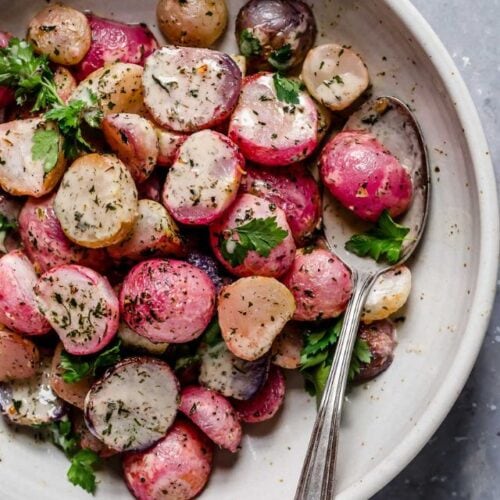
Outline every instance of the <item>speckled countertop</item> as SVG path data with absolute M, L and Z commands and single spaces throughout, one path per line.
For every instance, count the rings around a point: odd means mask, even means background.
M 481 500 L 500 500 L 500 296 L 496 297 L 495 309 L 484 344 L 470 379 L 450 414 L 432 439 L 412 463 L 391 483 L 378 494 L 374 500 L 413 500 L 417 499 L 436 500 L 460 499 Z M 497 187 L 500 173 L 500 0 L 413 0 L 414 4 L 429 22 L 451 53 L 467 84 L 478 109 L 488 139 L 497 176 Z

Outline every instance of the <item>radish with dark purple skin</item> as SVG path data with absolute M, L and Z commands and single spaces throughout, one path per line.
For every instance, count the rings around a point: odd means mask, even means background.
M 232 112 L 238 100 L 242 78 L 241 71 L 231 57 L 224 53 L 208 49 L 167 46 L 156 51 L 146 61 L 143 78 L 144 94 L 144 102 L 151 115 L 158 124 L 168 129 L 178 132 L 191 132 L 215 126 L 228 118 Z
M 374 322 L 368 325 L 361 324 L 358 334 L 358 338 L 364 340 L 367 344 L 371 354 L 371 362 L 360 364 L 360 371 L 355 377 L 354 381 L 359 383 L 368 381 L 374 378 L 389 368 L 394 358 L 394 352 L 397 345 L 397 339 L 396 330 L 392 322 L 388 320 L 384 320 Z
M 29 379 L 0 383 L 0 405 L 2 413 L 11 422 L 19 425 L 32 426 L 37 426 L 50 423 L 59 419 L 65 414 L 65 407 L 64 403 L 52 390 L 50 386 L 50 358 L 44 358 L 38 367 L 35 374 Z
M 177 157 L 168 173 L 163 193 L 163 203 L 175 219 L 184 224 L 197 225 L 204 225 L 212 222 L 223 214 L 236 198 L 245 164 L 245 160 L 234 143 L 226 137 L 216 131 L 205 130 L 193 134 L 185 141 L 179 149 Z
M 349 270 L 337 257 L 327 250 L 317 248 L 311 251 L 298 250 L 293 264 L 289 271 L 283 278 L 283 282 L 294 296 L 297 306 L 293 319 L 299 321 L 313 321 L 337 317 L 344 311 L 351 296 L 352 290 L 352 282 Z
M 69 240 L 64 233 L 60 223 L 56 216 L 53 207 L 55 194 L 41 198 L 28 198 L 19 215 L 19 231 L 26 253 L 39 272 L 44 272 L 55 267 L 66 264 L 77 264 L 87 266 L 99 271 L 104 271 L 110 263 L 105 250 L 99 249 L 89 249 L 78 246 Z
M 215 307 L 215 287 L 206 273 L 188 263 L 172 259 L 152 259 L 140 263 L 131 270 L 124 281 L 120 296 L 122 317 L 133 330 L 154 342 L 184 343 L 195 339 L 203 333 L 212 318 Z
M 87 394 L 85 401 L 85 418 L 87 426 L 92 433 L 107 446 L 117 451 L 138 450 L 148 448 L 164 436 L 174 421 L 179 403 L 179 392 L 178 381 L 167 363 L 154 358 L 144 357 L 126 358 L 106 372 L 102 379 L 95 383 Z
M 409 172 L 374 136 L 367 132 L 361 131 L 346 131 L 340 133 L 328 142 L 322 152 L 320 160 L 320 174 L 325 185 L 334 197 L 346 208 L 362 219 L 371 222 L 376 222 L 385 210 L 394 218 L 406 212 L 412 200 L 413 190 L 412 180 Z
M 76 76 L 80 82 L 93 72 L 109 63 L 122 62 L 143 65 L 147 57 L 158 48 L 158 42 L 145 24 L 127 24 L 99 17 L 91 13 L 87 15 L 92 37 L 90 48 L 83 59 L 76 68 Z
M 123 468 L 125 480 L 129 489 L 137 500 L 167 499 L 178 500 L 190 500 L 197 496 L 207 483 L 212 467 L 213 448 L 209 439 L 198 429 L 188 421 L 178 419 L 172 426 L 166 436 L 150 449 L 142 452 L 133 452 L 125 454 L 123 461 Z
M 102 125 L 102 130 L 109 145 L 113 151 L 128 168 L 135 182 L 139 184 L 145 181 L 152 173 L 156 165 L 159 153 L 158 138 L 154 126 L 146 119 L 138 115 L 130 113 L 118 113 L 105 116 Z
M 318 113 L 313 100 L 301 87 L 299 83 L 271 73 L 261 73 L 245 78 L 238 105 L 231 117 L 228 136 L 239 146 L 246 159 L 262 165 L 273 166 L 285 166 L 302 160 L 310 155 L 318 145 Z
M 217 445 L 234 453 L 238 450 L 242 436 L 242 430 L 241 425 L 233 407 L 229 401 L 222 395 L 214 391 L 198 386 L 190 386 L 183 389 L 181 393 L 181 399 L 179 410 L 183 413 L 195 424 Z
M 321 199 L 318 184 L 305 166 L 301 164 L 296 164 L 288 167 L 267 169 L 255 167 L 245 167 L 246 175 L 242 178 L 241 190 L 265 199 L 282 209 L 285 213 L 291 231 L 295 241 L 299 245 L 304 244 L 317 227 L 321 217 Z
M 199 350 L 201 358 L 199 382 L 203 385 L 222 394 L 227 397 L 231 397 L 239 400 L 246 400 L 251 398 L 260 388 L 264 383 L 268 375 L 270 364 L 270 357 L 265 355 L 254 361 L 245 361 L 233 355 L 227 348 L 226 343 L 222 341 L 212 346 L 202 345 Z
M 95 353 L 103 349 L 115 336 L 119 323 L 119 303 L 114 291 L 106 278 L 89 268 L 76 265 L 62 265 L 43 274 L 38 281 L 35 287 L 36 300 L 39 308 L 60 338 L 67 352 L 76 355 L 86 355 Z
M 250 0 L 239 11 L 236 21 L 236 36 L 241 53 L 249 58 L 249 64 L 252 68 L 265 69 L 273 68 L 283 71 L 301 64 L 310 48 L 313 46 L 316 34 L 316 23 L 310 7 L 305 3 L 299 0 Z
M 286 388 L 284 375 L 279 367 L 272 366 L 267 380 L 263 387 L 250 399 L 246 401 L 235 401 L 235 407 L 237 414 L 241 420 L 246 423 L 257 423 L 267 421 L 274 417 L 281 407 L 284 401 Z
M 224 267 L 232 274 L 243 277 L 248 276 L 257 276 L 278 277 L 283 275 L 292 264 L 296 247 L 284 212 L 273 203 L 253 195 L 244 193 L 240 195 L 227 212 L 210 226 L 210 244 L 215 255 Z
M 40 335 L 48 333 L 51 329 L 50 324 L 39 311 L 35 297 L 34 288 L 38 279 L 33 265 L 22 251 L 17 250 L 9 253 L 0 258 L 0 323 L 15 331 L 29 335 Z
M 215 286 L 218 293 L 223 286 L 227 285 L 234 281 L 234 278 L 228 274 L 218 261 L 211 254 L 196 250 L 191 250 L 186 257 L 186 261 L 191 264 L 207 273 Z

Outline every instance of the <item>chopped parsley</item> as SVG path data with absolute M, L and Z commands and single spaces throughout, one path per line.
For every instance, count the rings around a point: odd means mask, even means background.
M 18 225 L 16 221 L 8 218 L 8 217 L 0 213 L 0 251 L 7 253 L 7 250 L 5 246 L 5 239 L 10 229 L 17 229 Z
M 33 161 L 42 161 L 45 174 L 51 172 L 58 162 L 60 142 L 60 135 L 57 130 L 51 129 L 45 129 L 41 128 L 34 133 L 31 152 Z
M 397 224 L 392 218 L 386 209 L 382 214 L 377 222 L 375 227 L 366 233 L 352 236 L 345 246 L 346 250 L 362 257 L 368 256 L 378 262 L 384 260 L 392 265 L 397 263 L 402 257 L 403 242 L 411 229 Z
M 240 33 L 239 43 L 240 53 L 246 57 L 257 56 L 261 54 L 262 48 L 260 41 L 255 37 L 249 29 L 245 29 Z
M 273 75 L 273 80 L 277 98 L 281 101 L 290 104 L 294 105 L 299 104 L 299 94 L 302 89 L 301 83 L 295 80 L 286 78 L 278 73 Z
M 290 44 L 285 44 L 280 48 L 272 52 L 268 58 L 268 62 L 275 68 L 279 70 L 284 70 L 288 68 L 292 59 L 293 53 Z
M 276 216 L 265 218 L 257 218 L 250 221 L 229 231 L 229 234 L 223 234 L 220 239 L 219 244 L 223 257 L 234 267 L 242 264 L 250 251 L 255 251 L 261 256 L 268 257 L 272 250 L 282 242 L 288 235 L 289 232 L 279 227 L 276 221 Z

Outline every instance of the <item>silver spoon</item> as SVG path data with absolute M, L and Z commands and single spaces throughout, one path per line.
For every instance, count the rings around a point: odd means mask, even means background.
M 345 250 L 345 244 L 353 234 L 365 231 L 368 227 L 326 193 L 323 204 L 323 221 L 325 237 L 331 249 L 351 270 L 354 291 L 345 314 L 343 326 L 333 360 L 332 366 L 320 404 L 296 494 L 295 500 L 329 500 L 334 498 L 336 462 L 340 422 L 350 363 L 362 312 L 368 293 L 377 278 L 393 266 L 357 256 Z M 411 172 L 414 188 L 414 196 L 410 209 L 398 222 L 411 229 L 403 245 L 402 258 L 398 265 L 406 261 L 417 247 L 424 230 L 428 213 L 430 189 L 430 173 L 426 149 L 420 128 L 410 109 L 401 101 L 393 97 L 381 97 L 366 104 L 348 119 L 345 129 L 369 131 L 397 157 Z

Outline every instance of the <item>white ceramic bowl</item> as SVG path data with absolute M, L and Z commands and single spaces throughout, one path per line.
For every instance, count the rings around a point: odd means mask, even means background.
M 478 353 L 488 321 L 495 289 L 498 249 L 498 211 L 493 171 L 481 126 L 469 95 L 451 59 L 436 36 L 408 0 L 374 0 L 357 2 L 352 0 L 316 0 L 312 3 L 320 26 L 318 42 L 333 41 L 352 46 L 361 53 L 368 65 L 376 93 L 397 95 L 414 107 L 427 141 L 433 172 L 432 211 L 427 232 L 420 250 L 413 261 L 414 289 L 405 314 L 407 320 L 398 327 L 400 342 L 392 367 L 374 382 L 355 389 L 349 394 L 343 421 L 338 470 L 338 499 L 367 499 L 395 476 L 418 452 L 441 423 L 462 389 Z M 284 411 L 268 426 L 248 427 L 238 456 L 218 455 L 211 480 L 202 497 L 215 500 L 292 499 L 315 414 L 315 404 L 305 394 L 299 377 L 291 377 Z M 67 461 L 58 450 L 13 433 L 4 426 L 0 435 L 0 498 L 5 499 L 88 499 L 87 494 L 69 484 L 65 476 Z M 130 22 L 144 21 L 155 27 L 155 0 L 65 0 L 77 7 Z M 22 36 L 32 14 L 46 4 L 45 0 L 0 0 L 1 27 Z M 118 475 L 102 473 L 97 498 L 108 499 L 128 498 L 127 490 Z M 228 0 L 233 20 L 222 45 L 227 51 L 234 51 L 234 18 L 243 1 Z

